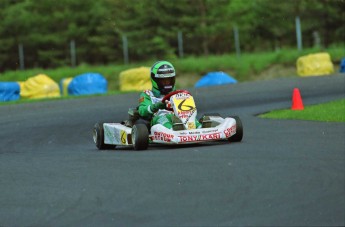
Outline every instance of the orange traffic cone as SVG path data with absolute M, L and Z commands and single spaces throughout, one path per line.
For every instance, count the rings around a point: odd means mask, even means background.
M 303 102 L 301 97 L 300 92 L 298 88 L 294 88 L 293 93 L 292 101 L 292 105 L 291 109 L 294 110 L 303 110 L 304 108 Z

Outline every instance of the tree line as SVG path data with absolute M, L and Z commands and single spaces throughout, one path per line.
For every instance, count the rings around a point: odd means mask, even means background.
M 282 48 L 296 48 L 296 41 L 295 18 L 300 17 L 304 48 L 320 44 L 324 47 L 344 43 L 345 25 L 345 0 L 302 0 L 296 1 L 254 0 L 102 0 L 0 0 L 0 71 L 18 69 L 19 65 L 18 51 L 21 45 L 25 58 L 25 68 L 39 67 L 46 68 L 65 66 L 71 64 L 70 41 L 76 44 L 77 63 L 98 64 L 123 63 L 124 47 L 124 36 L 128 45 L 128 54 L 131 62 L 152 59 L 173 58 L 178 57 L 178 33 L 182 34 L 183 40 L 183 51 L 185 56 L 193 56 L 235 53 L 234 28 L 238 28 L 240 47 L 243 52 L 266 51 Z

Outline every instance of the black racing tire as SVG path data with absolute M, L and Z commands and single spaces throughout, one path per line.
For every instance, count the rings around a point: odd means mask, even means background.
M 116 145 L 104 144 L 104 132 L 103 123 L 96 123 L 94 126 L 93 133 L 93 137 L 94 143 L 95 143 L 97 148 L 100 150 L 115 149 Z
M 149 142 L 149 132 L 147 126 L 144 124 L 135 124 L 132 129 L 132 134 L 131 132 L 133 146 L 135 150 L 145 150 L 148 148 Z
M 229 138 L 228 139 L 229 142 L 241 142 L 243 138 L 243 125 L 241 119 L 237 116 L 233 116 L 230 118 L 234 118 L 236 121 L 236 134 L 232 136 Z

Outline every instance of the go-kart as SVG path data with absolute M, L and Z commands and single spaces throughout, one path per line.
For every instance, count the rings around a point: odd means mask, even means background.
M 186 90 L 176 90 L 163 97 L 162 102 L 166 103 L 167 109 L 174 113 L 173 129 L 169 129 L 160 124 L 150 125 L 150 122 L 140 118 L 137 108 L 129 108 L 129 119 L 119 123 L 96 123 L 93 130 L 93 139 L 97 148 L 101 150 L 108 149 L 114 149 L 117 145 L 126 146 L 131 146 L 136 150 L 144 150 L 148 148 L 149 144 L 186 144 L 199 143 L 213 141 L 227 140 L 231 142 L 240 142 L 243 137 L 243 128 L 241 120 L 238 116 L 222 118 L 218 113 L 210 114 L 204 114 L 200 119 L 201 127 L 196 128 L 195 120 L 197 116 L 197 109 L 192 95 Z

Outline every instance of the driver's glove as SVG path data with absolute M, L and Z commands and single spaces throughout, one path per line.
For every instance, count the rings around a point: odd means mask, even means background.
M 151 105 L 150 107 L 151 111 L 155 113 L 156 112 L 160 109 L 164 109 L 166 108 L 166 104 L 161 102 L 157 102 L 157 103 Z

